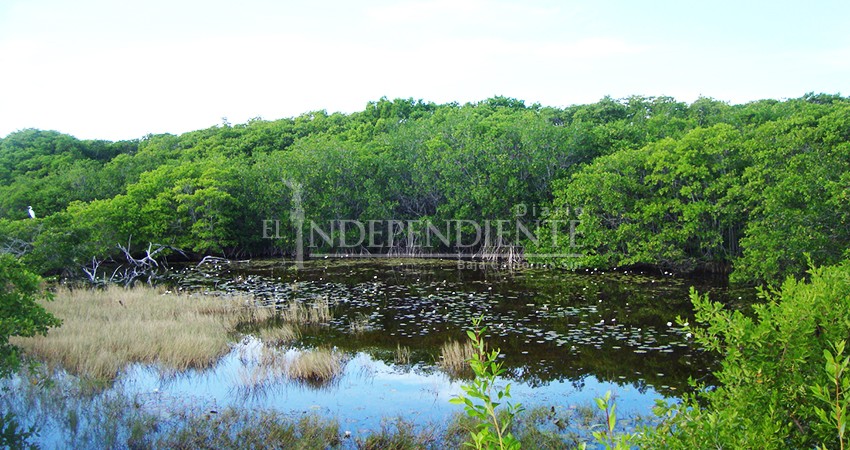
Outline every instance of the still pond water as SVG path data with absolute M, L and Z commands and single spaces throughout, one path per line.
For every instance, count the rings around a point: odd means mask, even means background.
M 404 260 L 326 259 L 307 262 L 297 271 L 291 261 L 271 260 L 176 266 L 171 276 L 176 290 L 224 293 L 248 293 L 268 304 L 287 303 L 294 300 L 308 304 L 321 297 L 328 300 L 333 318 L 328 324 L 301 328 L 301 336 L 288 352 L 292 354 L 315 347 L 334 348 L 348 355 L 343 374 L 332 383 L 315 387 L 281 378 L 259 383 L 250 373 L 263 344 L 248 335 L 212 368 L 169 375 L 149 366 L 132 366 L 116 383 L 120 389 L 168 410 L 179 404 L 212 411 L 229 406 L 273 409 L 289 414 L 317 413 L 338 419 L 342 429 L 357 435 L 379 430 L 382 419 L 402 416 L 421 424 L 443 424 L 462 408 L 447 401 L 461 391 L 464 379 L 447 374 L 436 366 L 444 342 L 465 340 L 472 318 L 481 317 L 489 329 L 486 337 L 489 347 L 501 349 L 506 370 L 503 383 L 511 382 L 513 399 L 527 408 L 537 406 L 569 408 L 588 403 L 609 390 L 615 394 L 619 415 L 626 423 L 638 415 L 649 415 L 656 398 L 674 399 L 688 389 L 688 377 L 710 384 L 716 357 L 699 349 L 676 323 L 677 315 L 687 320 L 692 314 L 687 290 L 692 286 L 716 300 L 731 304 L 748 303 L 747 292 L 730 289 L 722 279 L 693 278 L 685 279 L 661 273 L 587 271 L 580 273 L 534 268 L 512 271 L 497 267 L 442 260 Z M 401 364 L 395 359 L 398 346 L 410 348 L 410 361 Z

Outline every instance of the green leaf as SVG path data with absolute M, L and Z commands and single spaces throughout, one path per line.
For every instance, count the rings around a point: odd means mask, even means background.
M 607 406 L 605 402 L 602 398 L 596 398 L 594 399 L 598 409 L 604 411 L 606 410 Z

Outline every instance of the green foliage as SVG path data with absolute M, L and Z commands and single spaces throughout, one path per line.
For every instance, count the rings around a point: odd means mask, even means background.
M 468 361 L 475 375 L 473 380 L 462 388 L 466 395 L 460 395 L 449 401 L 454 404 L 462 404 L 467 415 L 476 421 L 474 429 L 470 431 L 470 439 L 464 446 L 477 449 L 520 449 L 520 443 L 510 431 L 516 415 L 523 410 L 520 404 L 512 404 L 507 401 L 510 397 L 510 383 L 502 390 L 496 390 L 494 399 L 493 391 L 498 376 L 505 372 L 501 363 L 497 362 L 500 353 L 498 349 L 487 352 L 483 336 L 488 328 L 480 326 L 481 318 L 473 319 L 473 330 L 466 331 L 476 350 L 476 355 Z M 499 414 L 496 409 L 505 401 L 504 414 Z
M 805 253 L 810 254 L 813 261 L 821 265 L 835 264 L 849 255 L 845 251 L 850 245 L 850 231 L 847 226 L 850 220 L 850 188 L 850 144 L 846 130 L 850 123 L 850 105 L 844 104 L 829 106 L 807 103 L 803 109 L 788 120 L 768 123 L 758 128 L 750 144 L 753 163 L 745 170 L 743 190 L 746 194 L 745 208 L 750 214 L 741 243 L 742 253 L 733 276 L 736 280 L 777 280 L 788 274 L 801 275 L 807 266 Z
M 104 165 L 118 155 L 128 155 L 136 152 L 137 142 L 80 141 L 70 136 L 53 131 L 28 130 L 12 133 L 0 141 L 0 217 L 15 219 L 27 219 L 27 207 L 31 205 L 39 216 L 45 216 L 62 210 L 73 200 L 89 201 L 98 198 L 110 197 L 118 193 L 115 186 L 102 176 L 101 171 Z
M 0 414 L 0 448 L 17 449 L 37 449 L 38 447 L 29 441 L 35 437 L 37 431 L 35 427 L 31 427 L 27 429 L 22 429 L 19 425 L 14 414 L 10 413 Z
M 586 256 L 575 262 L 578 267 L 590 267 L 647 264 L 682 271 L 687 271 L 729 261 L 734 255 L 743 216 L 739 214 L 738 200 L 732 188 L 746 164 L 738 149 L 741 133 L 727 125 L 718 125 L 711 128 L 693 130 L 678 140 L 666 139 L 636 150 L 625 150 L 598 159 L 570 179 L 569 183 L 557 185 L 555 193 L 558 212 L 553 218 L 563 220 L 576 218 L 568 216 L 574 208 L 581 208 L 580 224 L 577 229 Z
M 617 421 L 616 410 L 616 406 L 611 399 L 611 392 L 607 391 L 603 397 L 595 399 L 596 407 L 604 413 L 605 420 L 603 424 L 604 429 L 601 431 L 594 431 L 593 436 L 600 445 L 604 446 L 606 450 L 627 450 L 631 448 L 632 435 L 625 433 L 616 434 L 615 430 Z
M 6 254 L 0 254 L 0 320 L 0 377 L 5 377 L 17 370 L 20 365 L 19 350 L 9 342 L 9 338 L 14 336 L 27 337 L 38 335 L 45 335 L 50 327 L 60 326 L 61 321 L 53 316 L 36 302 L 41 298 L 51 299 L 50 295 L 44 292 L 40 277 L 30 272 L 13 256 Z
M 302 185 L 306 220 L 324 224 L 337 220 L 429 220 L 438 225 L 457 220 L 510 220 L 517 205 L 553 207 L 554 214 L 522 217 L 532 232 L 540 219 L 545 231 L 556 221 L 575 221 L 577 236 L 562 230 L 559 239 L 524 242 L 526 253 L 578 254 L 582 257 L 548 261 L 570 269 L 646 265 L 683 272 L 698 270 L 730 272 L 733 281 L 772 282 L 806 271 L 805 252 L 818 264 L 835 264 L 850 255 L 850 100 L 836 95 L 810 94 L 785 101 L 764 100 L 736 106 L 703 97 L 689 105 L 668 97 L 603 98 L 597 103 L 556 108 L 527 105 L 520 99 L 496 97 L 475 103 L 438 105 L 413 99 L 378 99 L 352 115 L 317 111 L 275 121 L 256 119 L 237 125 L 225 124 L 179 135 L 150 135 L 136 142 L 81 141 L 54 131 L 22 130 L 0 139 L 0 247 L 25 257 L 39 272 L 56 273 L 75 269 L 93 258 L 120 257 L 116 243 L 154 243 L 176 246 L 194 255 L 274 255 L 294 252 L 296 245 L 290 213 L 291 191 L 284 180 Z M 421 243 L 421 233 L 399 238 L 394 247 L 364 251 L 400 251 Z M 263 237 L 264 224 L 280 219 L 279 236 Z M 460 230 L 465 243 L 476 240 L 476 230 L 468 226 Z M 357 230 L 332 232 L 333 239 L 344 235 L 356 241 Z M 458 250 L 439 244 L 430 250 L 444 253 Z M 33 222 L 26 214 L 31 205 L 39 218 Z
M 774 282 L 789 274 L 802 275 L 807 265 L 802 253 L 809 253 L 816 264 L 833 264 L 849 256 L 845 250 L 850 244 L 848 194 L 850 137 L 846 131 L 850 121 L 850 103 L 839 97 L 815 101 L 811 96 L 782 103 L 765 101 L 732 108 L 703 98 L 691 105 L 690 114 L 682 115 L 676 106 L 667 106 L 670 116 L 662 121 L 669 126 L 680 119 L 689 124 L 674 132 L 654 133 L 650 123 L 660 117 L 651 113 L 641 125 L 652 137 L 617 141 L 636 143 L 613 152 L 595 152 L 592 160 L 569 177 L 554 182 L 553 220 L 580 220 L 576 236 L 564 236 L 554 249 L 536 249 L 573 254 L 572 244 L 577 240 L 583 257 L 568 261 L 572 268 L 650 265 L 685 272 L 696 270 L 728 271 L 734 266 L 733 280 Z M 620 111 L 606 117 L 620 117 L 625 113 L 613 106 L 606 107 L 612 111 Z M 644 102 L 643 109 L 654 111 Z
M 680 405 L 659 404 L 655 413 L 664 419 L 658 428 L 647 430 L 640 445 L 655 448 L 812 448 L 821 443 L 832 449 L 844 440 L 843 426 L 846 409 L 847 363 L 842 342 L 850 333 L 850 261 L 837 266 L 810 269 L 809 282 L 789 278 L 776 290 L 762 290 L 760 294 L 764 302 L 753 306 L 753 316 L 729 310 L 692 290 L 691 299 L 694 304 L 699 327 L 682 324 L 692 331 L 697 342 L 705 348 L 721 352 L 724 358 L 716 374 L 718 385 L 714 390 L 703 390 L 698 396 L 686 396 Z
M 812 393 L 816 399 L 820 400 L 828 406 L 828 411 L 819 406 L 815 406 L 815 413 L 820 420 L 820 424 L 827 424 L 832 426 L 836 432 L 841 450 L 845 448 L 848 405 L 850 405 L 850 397 L 848 393 L 850 389 L 850 376 L 847 375 L 850 368 L 850 356 L 844 357 L 846 341 L 842 340 L 834 345 L 834 351 L 824 350 L 825 370 L 830 379 L 830 384 L 812 386 Z M 820 448 L 826 449 L 828 447 L 822 444 Z

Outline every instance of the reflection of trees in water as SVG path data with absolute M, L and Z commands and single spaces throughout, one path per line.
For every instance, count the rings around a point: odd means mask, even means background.
M 675 395 L 687 389 L 689 377 L 712 383 L 709 372 L 715 363 L 715 357 L 690 346 L 682 332 L 666 323 L 692 316 L 687 290 L 692 284 L 721 301 L 731 298 L 723 281 L 704 279 L 689 280 L 637 273 L 613 272 L 575 273 L 543 270 L 503 271 L 462 269 L 456 262 L 425 260 L 339 260 L 307 261 L 305 269 L 294 271 L 285 264 L 270 262 L 244 264 L 213 273 L 199 273 L 195 269 L 182 274 L 185 283 L 206 282 L 206 286 L 227 291 L 247 291 L 268 299 L 269 303 L 282 303 L 295 299 L 310 301 L 317 296 L 329 297 L 335 320 L 328 326 L 302 330 L 302 345 L 332 345 L 350 352 L 364 351 L 391 365 L 398 344 L 412 348 L 411 362 L 430 366 L 438 359 L 440 346 L 448 341 L 466 339 L 463 330 L 470 325 L 471 318 L 482 315 L 490 330 L 489 344 L 502 350 L 508 378 L 538 387 L 553 382 L 571 382 L 578 390 L 589 374 L 604 382 L 628 384 L 643 392 L 650 386 L 661 392 Z M 348 322 L 355 317 L 368 317 L 371 330 L 352 336 Z

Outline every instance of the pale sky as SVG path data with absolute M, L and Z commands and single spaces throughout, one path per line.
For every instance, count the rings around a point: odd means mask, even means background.
M 152 133 L 180 133 L 220 124 L 225 116 L 233 124 L 253 118 L 277 119 L 315 110 L 355 112 L 383 96 L 463 103 L 501 95 L 558 107 L 595 102 L 604 96 L 667 95 L 690 102 L 702 95 L 737 104 L 764 98 L 795 98 L 809 92 L 850 94 L 850 1 L 620 1 L 614 0 L 560 1 L 408 0 L 398 1 L 150 0 L 131 2 L 116 0 L 0 0 L 0 137 L 22 128 L 54 129 L 84 139 L 133 139 Z

